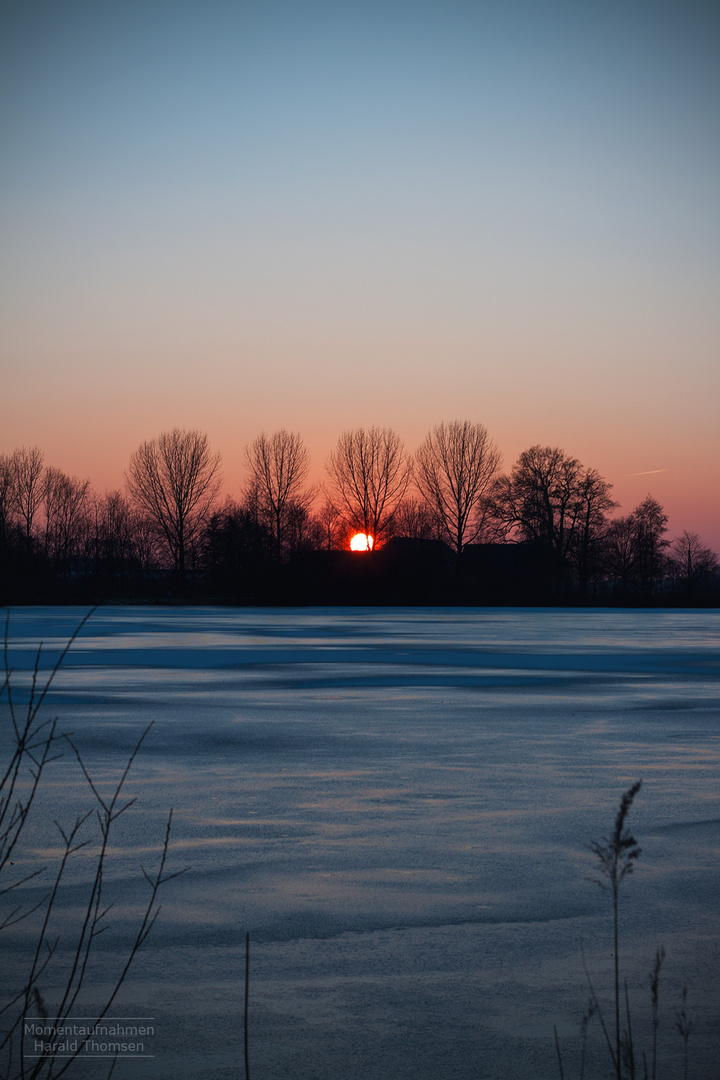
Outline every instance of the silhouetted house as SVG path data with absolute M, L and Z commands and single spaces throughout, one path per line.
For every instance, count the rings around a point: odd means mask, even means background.
M 375 554 L 378 580 L 382 582 L 383 602 L 394 604 L 426 604 L 447 603 L 454 579 L 455 555 L 451 548 L 441 540 L 400 537 L 394 537 L 387 541 Z
M 308 551 L 299 556 L 284 568 L 282 591 L 288 604 L 384 605 L 413 604 L 430 604 L 447 602 L 449 589 L 453 578 L 453 552 L 441 541 L 393 538 L 372 552 L 328 551 Z
M 283 603 L 300 604 L 360 605 L 377 603 L 371 554 L 334 550 L 310 550 L 297 555 L 282 569 L 282 585 Z
M 291 604 L 367 605 L 500 604 L 536 604 L 556 602 L 556 579 L 551 554 L 541 547 L 529 544 L 467 545 L 458 568 L 454 551 L 442 541 L 396 537 L 371 552 L 329 551 L 305 551 L 280 568 L 275 593 L 267 602 Z
M 460 563 L 459 600 L 466 603 L 482 605 L 516 605 L 554 603 L 557 595 L 555 566 L 551 553 L 543 546 L 530 543 L 482 544 L 466 545 Z

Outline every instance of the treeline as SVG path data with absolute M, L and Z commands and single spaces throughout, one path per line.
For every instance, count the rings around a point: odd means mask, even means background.
M 201 431 L 174 429 L 144 443 L 132 454 L 125 476 L 125 490 L 99 494 L 88 483 L 46 464 L 38 446 L 0 455 L 0 599 L 5 603 L 70 601 L 194 599 L 238 603 L 524 603 L 717 604 L 720 600 L 720 569 L 717 556 L 691 531 L 668 537 L 667 514 L 650 495 L 627 516 L 616 516 L 611 483 L 558 448 L 535 446 L 523 452 L 507 475 L 500 472 L 500 453 L 482 424 L 455 421 L 436 425 L 412 456 L 394 431 L 383 427 L 343 432 L 326 464 L 326 482 L 309 485 L 310 459 L 301 436 L 282 430 L 258 436 L 245 450 L 246 481 L 238 499 L 221 501 L 220 460 Z M 371 538 L 372 552 L 350 553 L 350 539 L 358 533 Z

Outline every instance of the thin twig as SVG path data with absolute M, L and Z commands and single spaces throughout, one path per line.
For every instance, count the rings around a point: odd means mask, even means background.
M 554 1032 L 555 1044 L 558 1062 L 560 1076 L 560 1080 L 564 1080 L 564 1075 L 559 1041 L 557 1029 L 557 1025 L 554 1025 Z
M 626 1040 L 628 1069 L 630 1076 L 630 1080 L 635 1080 L 635 1060 L 634 1049 L 628 991 L 627 980 L 624 980 L 624 987 L 627 1025 L 627 1042 Z
M 43 913 L 23 987 L 0 1010 L 0 1014 L 17 1009 L 17 1016 L 9 1024 L 0 1043 L 7 1072 L 2 1074 L 5 1080 L 33 1080 L 41 1075 L 47 1080 L 57 1080 L 72 1066 L 83 1046 L 68 1060 L 58 1061 L 54 1054 L 30 1064 L 25 1060 L 22 1024 L 32 1002 L 42 1003 L 38 983 L 57 951 L 59 938 L 50 939 L 50 928 L 69 860 L 93 841 L 81 838 L 81 829 L 95 815 L 100 829 L 100 844 L 84 913 L 56 1015 L 58 1025 L 67 1022 L 88 973 L 88 963 L 95 939 L 108 928 L 107 918 L 113 906 L 102 901 L 105 866 L 110 848 L 110 832 L 114 822 L 134 804 L 135 799 L 121 800 L 128 775 L 152 724 L 141 733 L 109 798 L 103 796 L 68 733 L 61 736 L 71 748 L 99 808 L 77 817 L 70 829 L 55 821 L 64 844 L 52 886 L 32 908 L 17 907 L 6 916 L 0 929 L 16 924 L 39 910 Z M 0 784 L 0 871 L 8 866 L 11 853 L 22 834 L 47 765 L 59 756 L 55 748 L 58 742 L 57 719 L 42 720 L 38 713 L 72 644 L 95 609 L 91 610 L 78 625 L 42 686 L 40 681 L 41 645 L 35 657 L 28 702 L 20 721 L 12 692 L 8 645 L 8 617 L 6 623 L 4 646 L 5 675 L 0 690 L 7 693 L 15 745 Z M 153 927 L 160 910 L 157 900 L 160 887 L 187 870 L 166 873 L 172 814 L 170 810 L 159 865 L 153 876 L 142 867 L 142 872 L 150 887 L 150 894 L 121 972 L 97 1012 L 97 1023 L 108 1014 L 138 952 Z M 32 871 L 0 890 L 2 896 L 38 877 L 45 868 Z M 23 780 L 24 767 L 31 778 L 20 800 L 14 796 Z M 116 1068 L 113 1061 L 107 1080 Z
M 245 983 L 244 1006 L 244 1050 L 245 1080 L 250 1080 L 249 1063 L 249 964 L 250 942 L 250 934 L 246 932 L 245 965 Z

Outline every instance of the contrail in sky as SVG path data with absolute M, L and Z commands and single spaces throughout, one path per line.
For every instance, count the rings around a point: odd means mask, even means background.
M 669 470 L 666 469 L 658 469 L 654 470 L 649 470 L 638 472 L 631 474 L 627 474 L 630 476 L 640 476 L 661 473 Z

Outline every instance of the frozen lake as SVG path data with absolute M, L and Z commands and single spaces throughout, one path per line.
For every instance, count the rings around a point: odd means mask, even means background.
M 647 1046 L 648 976 L 659 944 L 668 951 L 661 984 L 663 1076 L 678 1074 L 682 1042 L 672 1026 L 683 983 L 696 1027 L 689 1042 L 692 1077 L 716 1080 L 720 1046 L 720 864 L 720 612 L 711 611 L 595 611 L 500 609 L 247 609 L 118 607 L 98 609 L 82 632 L 52 689 L 46 708 L 73 737 L 100 786 L 117 777 L 142 728 L 155 721 L 129 778 L 128 793 L 139 801 L 120 822 L 108 885 L 116 901 L 112 931 L 99 940 L 100 980 L 111 971 L 143 891 L 139 865 L 151 866 L 160 848 L 168 807 L 174 807 L 170 868 L 191 867 L 164 892 L 162 914 L 115 1006 L 115 1015 L 154 1017 L 153 1058 L 118 1063 L 113 1079 L 222 1080 L 241 1076 L 244 935 L 251 933 L 251 1061 L 253 1080 L 456 1080 L 558 1077 L 552 1027 L 556 1023 L 566 1054 L 566 1076 L 578 1075 L 579 1023 L 588 998 L 583 953 L 603 1004 L 611 1000 L 612 926 L 609 896 L 585 879 L 596 871 L 586 843 L 610 832 L 621 793 L 642 778 L 629 823 L 643 850 L 637 870 L 622 886 L 621 947 L 639 1041 Z M 18 686 L 27 682 L 39 641 L 45 642 L 42 666 L 47 669 L 84 612 L 69 608 L 22 608 L 11 612 L 9 657 Z M 52 765 L 24 855 L 28 868 L 55 843 L 50 823 L 91 805 L 77 766 L 69 755 Z M 609 1075 L 601 1033 L 591 1023 L 588 1050 L 592 1076 Z M 88 861 L 79 856 L 63 912 L 71 918 Z M 32 933 L 16 928 L 8 956 L 28 948 Z

